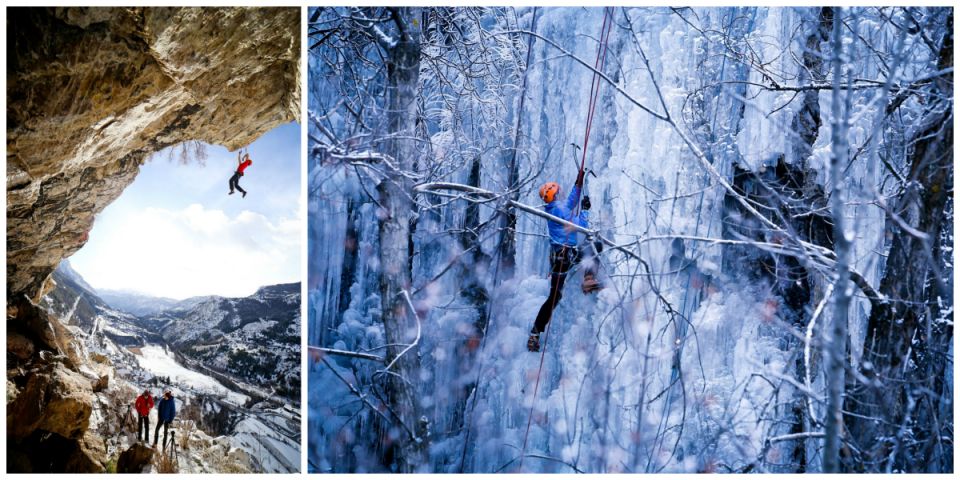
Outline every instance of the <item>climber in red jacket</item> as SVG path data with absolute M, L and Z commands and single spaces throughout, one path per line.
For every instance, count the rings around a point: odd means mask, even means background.
M 145 443 L 149 443 L 149 415 L 150 411 L 154 406 L 154 400 L 149 390 L 145 390 L 141 395 L 136 398 L 135 404 L 135 408 L 138 414 L 138 441 L 144 441 Z M 144 438 L 141 440 L 141 435 Z
M 244 170 L 252 164 L 252 160 L 250 159 L 249 154 L 244 154 L 242 157 L 238 151 L 238 168 L 230 179 L 229 182 L 230 192 L 227 194 L 231 194 L 235 193 L 235 189 L 241 192 L 243 197 L 245 197 L 247 192 L 239 186 L 239 180 L 244 174 Z

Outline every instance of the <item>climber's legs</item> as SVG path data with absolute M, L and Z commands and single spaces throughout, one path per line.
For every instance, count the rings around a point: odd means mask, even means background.
M 589 243 L 583 246 L 580 251 L 582 258 L 582 263 L 584 270 L 583 280 L 581 285 L 583 293 L 587 294 L 604 288 L 596 277 L 597 269 L 598 265 L 597 261 L 598 255 L 603 249 L 603 244 L 598 241 L 594 241 L 592 247 Z
M 167 436 L 170 422 L 158 421 L 156 426 L 153 445 L 155 447 L 159 438 L 159 432 L 162 425 L 164 431 L 163 434 L 163 442 L 162 446 L 164 450 L 167 442 Z
M 239 188 L 238 182 L 240 176 L 239 172 L 235 172 L 231 177 L 229 180 L 229 186 L 230 190 L 228 194 L 233 194 L 235 191 L 235 189 Z
M 149 416 L 139 415 L 138 413 L 138 441 L 142 441 L 149 444 Z
M 550 293 L 539 311 L 527 345 L 529 351 L 539 351 L 540 347 L 539 336 L 545 329 L 551 318 L 554 310 L 562 297 L 562 290 L 568 271 L 581 257 L 576 247 L 557 245 L 551 245 L 551 268 Z

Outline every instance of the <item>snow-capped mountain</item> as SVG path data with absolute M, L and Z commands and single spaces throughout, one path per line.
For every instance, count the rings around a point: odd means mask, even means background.
M 184 301 L 169 309 L 140 319 L 141 326 L 155 329 L 174 350 L 206 368 L 229 376 L 269 394 L 274 392 L 297 403 L 299 398 L 300 378 L 300 283 L 292 283 L 262 287 L 253 296 L 238 298 L 210 297 L 194 302 Z
M 122 311 L 127 312 L 136 316 L 143 316 L 157 313 L 177 305 L 180 301 L 174 299 L 162 297 L 157 297 L 138 292 L 126 290 L 98 289 L 96 291 L 102 300 L 112 307 Z
M 63 323 L 76 326 L 88 332 L 94 325 L 97 315 L 109 310 L 109 306 L 97 294 L 95 289 L 85 282 L 83 278 L 74 270 L 68 261 L 64 260 L 53 273 L 53 279 L 56 285 L 54 289 L 41 299 L 41 304 L 57 314 Z
M 157 333 L 141 326 L 136 316 L 127 312 L 113 308 L 99 296 L 97 291 L 84 280 L 71 266 L 68 261 L 63 261 L 53 273 L 55 287 L 41 299 L 41 305 L 58 316 L 64 324 L 75 327 L 88 336 L 101 332 L 119 345 L 142 345 L 147 342 L 160 342 L 164 341 Z
M 200 296 L 170 303 L 171 299 L 157 298 L 156 306 L 149 306 L 149 295 L 114 295 L 115 303 L 106 302 L 67 262 L 63 262 L 53 276 L 57 286 L 44 299 L 45 304 L 67 322 L 88 333 L 100 329 L 119 345 L 143 346 L 148 343 L 166 344 L 182 361 L 195 363 L 194 367 L 207 370 L 209 374 L 227 376 L 241 388 L 259 397 L 279 395 L 294 403 L 299 403 L 300 381 L 300 283 L 292 283 L 261 287 L 252 296 L 236 298 L 213 296 Z M 136 311 L 157 311 L 152 314 L 138 315 L 133 311 L 125 311 L 117 305 L 133 305 Z

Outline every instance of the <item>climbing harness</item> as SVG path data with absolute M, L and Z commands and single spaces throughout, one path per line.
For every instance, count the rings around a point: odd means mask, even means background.
M 612 29 L 612 8 L 604 7 L 604 17 L 600 35 L 590 94 L 581 161 L 579 167 L 578 178 L 582 178 L 585 171 L 587 148 L 599 92 L 601 78 L 600 73 L 604 65 L 609 34 Z M 542 334 L 543 340 L 540 350 L 541 354 L 533 395 L 534 400 L 531 404 L 527 425 L 525 430 L 523 444 L 521 449 L 518 470 L 522 470 L 535 404 L 536 397 L 538 392 L 546 352 L 549 329 L 552 322 L 548 321 Z M 573 214 L 578 215 L 580 210 L 580 199 L 578 195 Z M 565 256 L 568 246 L 564 245 L 560 254 Z M 553 305 L 555 309 L 557 300 L 555 296 Z M 569 273 L 569 270 L 559 275 L 565 275 Z M 551 282 L 553 279 L 552 269 L 551 265 Z M 553 310 L 549 313 L 552 317 Z M 582 183 L 580 193 L 582 194 Z

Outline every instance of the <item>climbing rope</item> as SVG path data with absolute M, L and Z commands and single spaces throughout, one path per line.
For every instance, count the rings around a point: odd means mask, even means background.
M 599 92 L 599 88 L 601 79 L 600 75 L 605 61 L 608 40 L 612 25 L 611 8 L 604 7 L 604 17 L 600 35 L 597 56 L 595 63 L 588 107 L 588 114 L 586 122 L 582 156 L 578 176 L 583 176 L 585 169 L 587 148 Z M 542 334 L 543 340 L 541 347 L 541 355 L 528 420 L 525 431 L 518 470 L 522 470 L 531 425 L 545 357 L 549 332 L 552 321 L 548 321 Z M 574 209 L 574 214 L 579 214 L 580 206 L 580 196 L 582 192 L 582 185 Z M 565 263 L 567 258 L 566 253 L 568 247 L 565 244 L 561 250 L 561 257 Z M 555 295 L 550 313 L 551 317 L 558 299 Z M 557 280 L 558 283 L 562 275 L 568 275 L 570 268 L 565 272 L 559 273 Z M 553 268 L 551 264 L 551 281 L 553 276 Z

